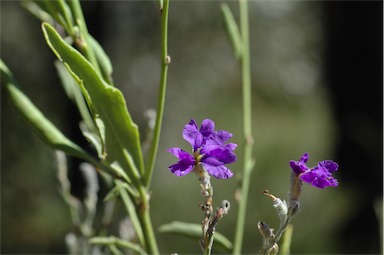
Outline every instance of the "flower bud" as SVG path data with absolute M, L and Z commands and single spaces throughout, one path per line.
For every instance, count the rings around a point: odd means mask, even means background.
M 290 200 L 298 200 L 301 193 L 302 181 L 297 174 L 292 171 L 291 174 L 291 187 L 289 195 L 290 195 Z
M 268 225 L 268 224 L 265 223 L 261 221 L 259 221 L 257 225 L 260 232 L 264 239 L 267 240 L 273 236 L 273 229 L 270 229 Z

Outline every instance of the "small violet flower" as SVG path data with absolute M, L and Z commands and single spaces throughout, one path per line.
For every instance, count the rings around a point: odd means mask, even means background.
M 224 144 L 232 137 L 232 134 L 225 130 L 215 131 L 215 125 L 213 121 L 209 119 L 204 119 L 199 130 L 194 118 L 188 124 L 186 124 L 182 133 L 184 139 L 190 143 L 192 147 L 192 155 L 177 147 L 168 149 L 168 151 L 179 159 L 177 163 L 168 167 L 170 171 L 177 176 L 183 176 L 191 172 L 198 165 L 203 167 L 211 175 L 219 179 L 226 179 L 232 177 L 233 174 L 225 165 L 236 161 L 236 156 L 233 151 L 236 149 L 237 145 L 233 143 Z
M 309 158 L 309 154 L 305 152 L 299 161 L 291 160 L 289 163 L 294 173 L 303 181 L 309 183 L 313 186 L 323 189 L 328 186 L 336 187 L 338 185 L 338 181 L 332 177 L 332 173 L 338 170 L 338 164 L 330 160 L 325 160 L 318 163 L 318 165 L 310 169 L 306 164 Z

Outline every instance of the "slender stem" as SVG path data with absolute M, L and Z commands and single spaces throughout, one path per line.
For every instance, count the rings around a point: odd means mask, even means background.
M 253 143 L 252 138 L 252 113 L 251 80 L 250 52 L 249 45 L 248 5 L 247 0 L 239 0 L 240 20 L 240 25 L 243 48 L 243 54 L 241 60 L 242 75 L 243 87 L 243 130 L 246 141 L 245 148 L 248 149 L 245 159 L 250 160 L 251 158 L 251 151 Z
M 134 203 L 133 198 L 130 197 L 127 191 L 123 186 L 123 183 L 119 180 L 115 180 L 115 185 L 119 188 L 119 192 L 128 214 L 130 217 L 140 243 L 145 250 L 150 254 L 159 254 L 158 248 L 150 216 L 149 211 L 149 199 L 147 195 L 146 190 L 142 185 L 139 189 L 141 199 L 140 204 Z
M 284 232 L 282 243 L 280 250 L 280 254 L 283 255 L 289 255 L 290 253 L 290 248 L 293 232 L 293 225 L 289 224 L 286 229 L 285 234 Z
M 247 202 L 252 170 L 254 165 L 252 157 L 252 153 L 253 139 L 252 132 L 251 91 L 251 76 L 250 61 L 249 38 L 248 13 L 248 5 L 247 0 L 239 0 L 240 26 L 242 41 L 242 46 L 241 65 L 242 71 L 243 93 L 243 122 L 244 146 L 244 160 L 242 181 L 241 188 L 241 198 L 239 201 L 239 208 L 237 218 L 237 223 L 234 241 L 233 254 L 241 254 L 243 239 Z
M 154 134 L 149 153 L 148 163 L 144 179 L 144 184 L 148 187 L 150 184 L 153 172 L 158 149 L 159 140 L 160 136 L 163 114 L 165 101 L 166 87 L 168 66 L 170 63 L 170 58 L 167 51 L 168 29 L 168 18 L 169 0 L 164 0 L 163 3 L 162 9 L 160 10 L 161 14 L 161 69 L 160 86 L 158 95 L 157 112 L 156 122 L 154 130 Z
M 102 77 L 102 73 L 99 66 L 97 59 L 90 42 L 88 30 L 79 0 L 72 0 L 67 2 L 71 5 L 71 7 L 74 17 L 75 21 L 78 25 L 80 29 L 81 36 L 83 40 L 83 42 L 81 45 L 81 49 L 84 53 L 88 60 L 92 63 L 93 67 L 94 67 Z
M 109 244 L 108 247 L 111 252 L 113 253 L 111 254 L 118 255 L 122 255 L 123 253 L 117 248 L 115 244 Z
M 114 236 L 110 236 L 108 237 L 94 237 L 90 238 L 89 242 L 92 244 L 103 245 L 115 245 L 120 247 L 129 249 L 137 253 L 138 254 L 143 255 L 148 254 L 138 245 L 122 239 L 118 238 Z
M 206 246 L 204 250 L 204 253 L 202 254 L 207 255 L 211 255 L 212 248 L 213 242 L 213 237 L 212 235 L 209 239 L 209 242 Z
M 211 253 L 213 242 L 213 229 L 211 229 L 212 218 L 213 206 L 212 208 L 213 198 L 213 188 L 210 181 L 210 176 L 207 171 L 203 168 L 201 164 L 195 165 L 195 170 L 198 174 L 201 188 L 201 194 L 205 197 L 204 203 L 200 205 L 204 215 L 204 219 L 202 222 L 202 230 L 203 234 L 202 238 L 200 242 L 204 255 L 210 255 Z
M 280 227 L 275 236 L 266 240 L 263 246 L 259 251 L 258 254 L 261 255 L 266 255 L 271 254 L 272 251 L 275 244 L 277 244 L 281 238 L 283 234 L 286 230 L 291 231 L 287 234 L 290 235 L 292 235 L 292 226 L 289 224 L 290 220 L 291 219 L 287 219 Z M 285 254 L 282 250 L 280 253 L 281 254 Z M 289 241 L 290 243 L 290 238 Z M 289 250 L 289 245 L 288 248 Z
M 155 254 L 153 255 L 159 254 L 159 252 L 156 239 L 154 233 L 151 219 L 149 211 L 149 209 L 146 205 L 144 209 L 140 214 L 139 212 L 139 216 L 144 233 L 144 237 L 146 242 L 147 248 L 147 252 L 150 254 Z
M 131 219 L 136 235 L 142 247 L 146 248 L 147 246 L 145 235 L 145 229 L 144 231 L 143 226 L 141 223 L 140 218 L 137 212 L 136 205 L 129 195 L 127 191 L 123 186 L 123 182 L 119 180 L 115 180 L 115 184 L 117 188 L 118 186 L 118 191 L 122 200 L 124 206 L 127 212 L 127 213 Z

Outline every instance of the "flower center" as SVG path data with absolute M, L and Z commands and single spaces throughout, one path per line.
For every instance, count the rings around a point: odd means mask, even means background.
M 205 154 L 200 154 L 200 152 L 201 148 L 197 149 L 193 154 L 193 156 L 196 162 L 196 165 L 199 164 L 204 155 Z

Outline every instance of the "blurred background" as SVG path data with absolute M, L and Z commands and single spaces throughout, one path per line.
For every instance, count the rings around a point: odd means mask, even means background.
M 261 238 L 256 223 L 261 220 L 276 228 L 279 222 L 269 199 L 262 195 L 264 188 L 282 198 L 286 198 L 289 187 L 289 160 L 298 160 L 304 152 L 310 153 L 309 167 L 324 159 L 331 159 L 339 163 L 340 169 L 335 175 L 339 182 L 339 187 L 320 190 L 304 184 L 301 200 L 302 210 L 293 221 L 294 229 L 291 252 L 297 254 L 378 254 L 382 252 L 383 134 L 382 31 L 382 1 L 250 1 L 249 6 L 252 79 L 254 154 L 256 165 L 253 173 L 249 198 L 243 252 L 248 254 L 257 252 L 261 245 Z M 158 158 L 151 188 L 152 192 L 151 209 L 155 228 L 174 220 L 198 223 L 202 220 L 200 187 L 195 175 L 179 178 L 171 174 L 166 168 L 177 160 L 165 149 L 176 146 L 189 150 L 189 144 L 180 136 L 184 125 L 193 117 L 200 124 L 203 119 L 210 118 L 215 121 L 217 129 L 224 129 L 234 133 L 231 141 L 240 145 L 237 151 L 239 161 L 230 167 L 236 176 L 228 180 L 213 180 L 215 207 L 223 198 L 232 202 L 230 213 L 219 224 L 217 230 L 233 240 L 237 206 L 234 195 L 239 182 L 242 156 L 242 109 L 240 69 L 226 34 L 220 10 L 221 1 L 171 1 L 169 19 L 169 53 L 173 61 L 169 68 L 165 112 Z M 11 254 L 43 254 L 66 253 L 64 238 L 72 229 L 70 214 L 58 190 L 54 152 L 41 141 L 23 121 L 11 105 L 2 86 L 1 92 L 1 252 Z M 144 111 L 156 107 L 160 70 L 160 18 L 156 1 L 84 1 L 82 4 L 90 32 L 101 44 L 111 59 L 114 69 L 114 83 L 125 94 L 128 110 L 144 135 L 146 124 Z M 54 56 L 44 41 L 39 22 L 16 1 L 1 1 L 1 57 L 14 74 L 22 89 L 47 117 L 69 137 L 84 148 L 90 149 L 78 128 L 79 117 L 74 104 L 66 98 L 53 65 Z M 161 253 L 201 253 L 197 242 L 184 237 L 157 233 Z M 78 159 L 69 158 L 69 166 L 74 195 L 82 197 L 84 181 L 78 173 Z M 238 15 L 237 2 L 228 1 L 236 19 Z M 101 201 L 106 191 L 101 189 L 99 196 Z

